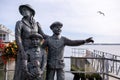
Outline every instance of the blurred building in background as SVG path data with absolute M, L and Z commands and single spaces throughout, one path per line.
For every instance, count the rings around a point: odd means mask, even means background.
M 4 42 L 10 42 L 16 39 L 15 38 L 15 37 L 13 32 L 5 26 L 1 24 L 0 25 L 0 40 L 2 40 Z

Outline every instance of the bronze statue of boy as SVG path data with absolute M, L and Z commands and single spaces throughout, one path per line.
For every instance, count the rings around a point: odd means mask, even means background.
M 23 66 L 23 70 L 26 76 L 25 75 L 25 80 L 44 80 L 42 79 L 43 77 L 43 73 L 45 69 L 46 65 L 46 54 L 44 53 L 44 49 L 40 48 L 40 43 L 43 38 L 40 34 L 36 33 L 31 35 L 29 36 L 31 37 L 29 37 L 31 41 L 32 45 L 31 44 L 31 48 L 26 51 L 26 57 L 23 61 L 24 65 Z

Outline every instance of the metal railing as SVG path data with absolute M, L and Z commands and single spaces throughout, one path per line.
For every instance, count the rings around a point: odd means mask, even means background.
M 72 49 L 73 51 L 72 52 L 73 56 L 72 57 L 75 55 L 79 55 L 82 54 L 82 57 L 78 57 L 80 56 L 76 57 L 76 56 L 74 58 L 82 59 L 86 59 L 90 64 L 94 68 L 95 72 L 90 72 L 93 73 L 97 73 L 102 74 L 102 76 L 103 80 L 109 80 L 110 77 L 112 77 L 116 79 L 120 80 L 120 56 L 115 55 L 108 53 L 96 50 L 90 51 L 91 50 L 79 49 L 74 48 Z M 88 72 L 82 72 L 85 73 L 90 73 Z M 71 57 L 66 57 L 69 58 Z
M 96 71 L 101 71 L 102 68 L 102 70 L 104 75 L 106 75 L 107 77 L 107 80 L 109 80 L 109 77 L 108 76 L 114 77 L 114 78 L 119 79 L 120 79 L 120 56 L 115 55 L 108 53 L 100 51 L 94 50 L 93 53 L 91 53 L 93 57 L 98 58 L 98 59 L 94 61 L 95 63 L 93 64 L 96 64 L 97 67 L 98 65 L 99 68 L 98 69 L 96 68 L 95 67 Z M 99 67 L 99 65 L 98 64 L 100 64 L 100 65 Z M 97 65 L 96 62 L 97 63 L 98 63 Z M 100 66 L 102 66 L 101 68 Z

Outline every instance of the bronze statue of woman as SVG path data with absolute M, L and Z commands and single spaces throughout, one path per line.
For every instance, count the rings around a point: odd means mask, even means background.
M 20 5 L 19 7 L 19 11 L 22 16 L 23 16 L 22 20 L 16 22 L 15 31 L 15 39 L 18 46 L 18 52 L 15 65 L 16 65 L 15 68 L 14 80 L 25 80 L 24 77 L 26 75 L 24 75 L 22 70 L 24 67 L 22 60 L 26 58 L 25 52 L 31 47 L 31 45 L 30 47 L 31 42 L 29 38 L 29 36 L 33 33 L 38 33 L 42 35 L 44 39 L 48 36 L 44 34 L 39 23 L 34 20 L 35 12 L 35 10 L 28 4 L 24 4 L 26 5 Z

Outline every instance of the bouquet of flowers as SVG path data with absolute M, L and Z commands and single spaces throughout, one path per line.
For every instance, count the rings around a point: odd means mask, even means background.
M 7 64 L 6 63 L 7 61 L 11 59 L 15 59 L 17 55 L 17 52 L 18 48 L 15 41 L 11 42 L 6 44 L 4 44 L 4 47 L 2 43 L 0 43 L 1 46 L 2 44 L 1 49 L 1 56 L 3 63 Z

